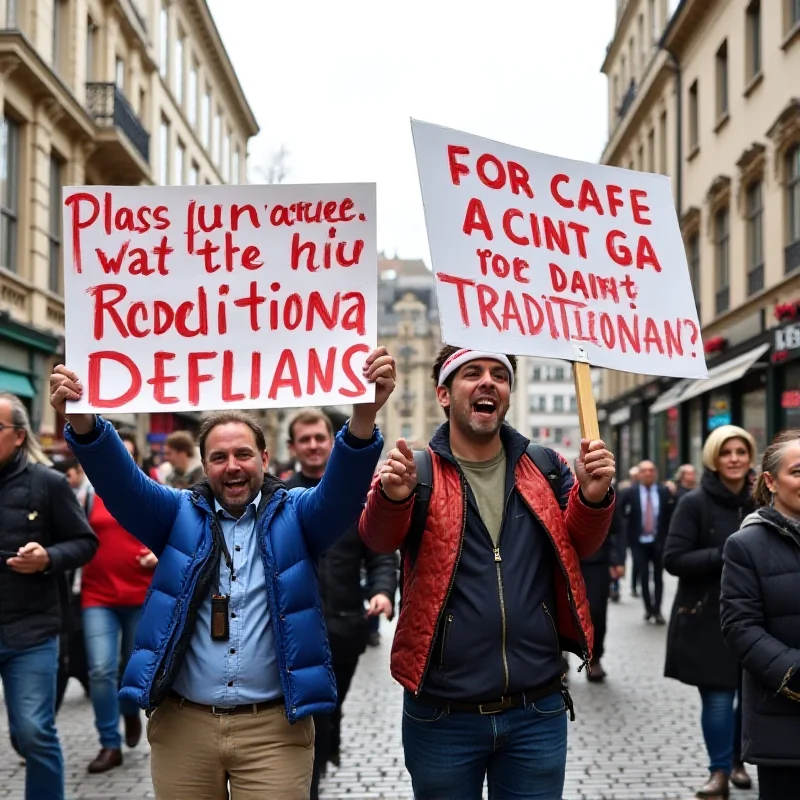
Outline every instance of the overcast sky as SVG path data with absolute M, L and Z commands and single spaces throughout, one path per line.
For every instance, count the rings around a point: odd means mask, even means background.
M 388 255 L 429 258 L 409 121 L 410 116 L 519 146 L 565 157 L 597 161 L 607 138 L 607 86 L 600 68 L 614 25 L 616 0 L 408 0 L 391 3 L 381 0 L 279 2 L 259 0 L 209 0 L 211 10 L 262 132 L 250 145 L 250 168 L 265 164 L 282 144 L 289 150 L 287 182 L 376 182 L 378 189 L 378 244 Z

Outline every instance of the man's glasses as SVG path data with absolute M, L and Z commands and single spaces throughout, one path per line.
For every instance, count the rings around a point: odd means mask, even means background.
M 0 423 L 0 433 L 7 429 L 13 429 L 17 430 L 21 428 L 21 426 L 17 425 L 10 425 L 2 423 Z

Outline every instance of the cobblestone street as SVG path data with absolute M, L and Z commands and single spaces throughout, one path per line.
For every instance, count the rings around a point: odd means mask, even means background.
M 644 624 L 639 601 L 628 596 L 627 585 L 622 603 L 611 607 L 605 666 L 610 675 L 604 685 L 589 685 L 582 674 L 571 673 L 570 685 L 578 719 L 571 724 L 565 800 L 598 800 L 615 797 L 626 800 L 688 800 L 707 773 L 699 720 L 699 700 L 696 690 L 662 678 L 665 629 Z M 342 765 L 327 776 L 323 793 L 324 798 L 381 798 L 401 800 L 412 797 L 403 762 L 400 734 L 401 691 L 388 674 L 391 628 L 384 626 L 382 647 L 368 650 L 362 660 L 345 707 Z M 152 797 L 147 744 L 126 753 L 123 767 L 101 776 L 88 776 L 85 767 L 98 750 L 90 705 L 74 680 L 58 720 L 67 766 L 67 797 L 71 800 L 131 800 Z M 0 737 L 5 755 L 0 772 L 0 797 L 22 798 L 24 771 L 9 747 L 5 713 L 0 722 Z M 758 793 L 732 790 L 733 800 L 756 800 Z M 674 583 L 668 580 L 665 610 L 669 609 Z

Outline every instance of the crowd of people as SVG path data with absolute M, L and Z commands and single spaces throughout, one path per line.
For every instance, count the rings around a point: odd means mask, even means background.
M 642 599 L 644 625 L 666 626 L 665 676 L 697 688 L 710 775 L 696 796 L 721 799 L 754 783 L 745 764 L 757 766 L 761 800 L 793 798 L 800 765 L 800 431 L 783 432 L 761 457 L 749 432 L 728 424 L 711 432 L 702 451 L 702 474 L 684 464 L 671 481 L 659 482 L 655 464 L 645 460 L 618 482 L 613 455 L 602 441 L 583 441 L 573 469 L 558 455 L 505 424 L 517 370 L 513 356 L 444 346 L 432 367 L 433 387 L 446 419 L 423 451 L 412 451 L 406 442 L 384 443 L 374 419 L 395 388 L 395 360 L 381 347 L 366 359 L 362 375 L 376 387 L 374 402 L 354 406 L 351 418 L 340 425 L 315 408 L 296 412 L 287 429 L 294 474 L 270 464 L 263 433 L 249 415 L 232 409 L 206 416 L 197 437 L 180 430 L 166 438 L 163 463 L 142 463 L 135 441 L 97 415 L 71 413 L 69 403 L 84 392 L 78 375 L 59 365 L 51 377 L 51 403 L 65 418 L 70 456 L 53 465 L 35 440 L 24 404 L 11 394 L 0 395 L 0 665 L 12 745 L 26 763 L 27 800 L 62 800 L 65 774 L 55 719 L 69 678 L 78 679 L 92 703 L 100 750 L 86 769 L 99 774 L 123 765 L 123 746 L 136 747 L 146 728 L 156 798 L 318 798 L 325 769 L 340 762 L 343 708 L 360 657 L 374 637 L 378 619 L 398 617 L 389 669 L 404 691 L 402 730 L 405 761 L 417 799 L 478 799 L 486 782 L 492 797 L 561 800 L 564 785 L 568 720 L 576 714 L 567 681 L 567 653 L 576 655 L 592 684 L 602 682 L 608 606 L 625 592 L 626 563 L 631 563 L 630 593 Z M 679 579 L 672 610 L 663 609 L 663 571 Z

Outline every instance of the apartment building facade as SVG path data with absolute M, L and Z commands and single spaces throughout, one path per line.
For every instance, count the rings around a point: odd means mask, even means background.
M 205 0 L 0 0 L 0 347 L 0 390 L 12 390 L 28 402 L 35 429 L 49 439 L 61 429 L 48 404 L 47 377 L 54 363 L 64 358 L 63 249 L 61 239 L 61 187 L 67 185 L 155 185 L 246 183 L 247 142 L 259 131 Z M 142 437 L 161 434 L 193 422 L 168 414 L 120 415 L 119 424 L 137 426 Z
M 702 330 L 710 376 L 704 381 L 662 379 L 610 371 L 603 372 L 599 402 L 604 434 L 618 451 L 620 473 L 644 457 L 653 458 L 666 474 L 687 460 L 699 466 L 702 443 L 712 428 L 730 421 L 750 429 L 762 449 L 776 431 L 800 423 L 800 209 L 800 0 L 619 0 L 615 33 L 601 69 L 609 78 L 609 136 L 602 163 L 670 175 Z

